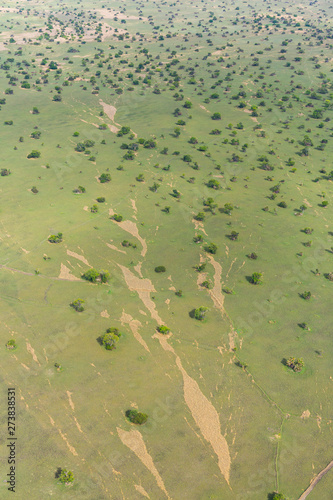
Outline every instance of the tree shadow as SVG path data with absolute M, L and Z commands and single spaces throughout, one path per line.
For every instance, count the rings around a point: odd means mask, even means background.
M 195 318 L 195 309 L 191 310 L 189 313 L 189 317 L 193 319 Z
M 284 364 L 282 365 L 287 366 L 287 360 L 288 359 L 284 358 L 281 360 L 281 364 Z
M 62 470 L 62 468 L 60 467 L 58 467 L 55 473 L 55 479 L 58 479 L 60 477 Z

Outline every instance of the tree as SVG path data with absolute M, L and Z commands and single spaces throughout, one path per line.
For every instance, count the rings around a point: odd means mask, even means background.
M 287 500 L 287 498 L 281 493 L 273 492 L 275 493 L 273 493 L 269 495 L 269 500 Z
M 122 215 L 118 214 L 115 214 L 110 218 L 116 221 L 117 222 L 121 222 L 123 219 Z
M 212 116 L 212 118 L 211 116 L 212 120 L 220 120 L 221 118 L 221 114 L 219 112 L 215 112 Z
M 32 114 L 39 114 L 39 111 L 37 107 L 33 107 Z
M 138 425 L 142 425 L 147 422 L 148 416 L 147 414 L 140 412 L 139 412 L 136 410 L 127 410 L 125 414 L 126 416 L 130 421 L 130 422 Z
M 93 269 L 90 269 L 83 274 L 82 273 L 82 278 L 88 281 L 95 283 L 100 274 L 97 270 L 92 268 Z
M 250 282 L 253 284 L 257 285 L 262 283 L 262 273 L 254 272 L 250 278 Z
M 40 152 L 36 150 L 32 150 L 27 156 L 28 159 L 33 158 L 38 158 L 42 155 L 41 154 Z
M 171 331 L 170 330 L 167 326 L 163 325 L 157 327 L 157 331 L 162 334 L 167 334 Z
M 166 268 L 164 266 L 160 265 L 160 266 L 155 267 L 155 272 L 158 273 L 166 272 Z
M 74 481 L 74 476 L 72 472 L 71 471 L 67 471 L 67 469 L 61 469 L 61 470 L 58 476 L 57 477 L 61 483 L 66 484 L 66 483 L 70 483 Z
M 215 179 L 210 179 L 207 183 L 207 187 L 217 190 L 220 188 L 220 183 Z
M 201 306 L 200 307 L 194 310 L 194 318 L 197 320 L 201 321 L 206 318 L 205 317 L 206 312 L 209 310 L 207 307 Z
M 198 214 L 194 216 L 194 219 L 198 221 L 203 221 L 205 220 L 205 216 L 204 212 L 198 212 Z
M 57 235 L 51 235 L 48 237 L 48 241 L 51 243 L 59 243 L 63 241 L 63 235 L 60 231 Z
M 121 334 L 117 328 L 113 327 L 107 329 L 104 335 L 103 335 L 98 339 L 100 343 L 104 346 L 106 350 L 113 350 L 116 348 L 116 344 L 120 338 Z
M 81 299 L 76 299 L 69 305 L 73 308 L 78 312 L 80 312 L 84 311 L 84 309 L 83 305 L 85 301 Z
M 102 173 L 100 177 L 99 178 L 100 183 L 106 183 L 111 181 L 111 177 L 109 173 Z
M 213 243 L 208 243 L 210 244 L 205 245 L 204 250 L 205 248 L 205 251 L 212 254 L 216 254 L 217 250 L 217 245 Z
M 286 362 L 287 366 L 293 370 L 294 372 L 298 372 L 301 371 L 304 365 L 304 362 L 302 358 L 289 357 L 287 361 Z
M 310 300 L 311 299 L 311 295 L 312 295 L 310 291 L 304 291 L 304 292 L 300 294 L 300 297 L 306 300 Z
M 6 346 L 7 349 L 16 349 L 17 345 L 16 346 L 16 341 L 13 339 L 11 339 L 7 341 Z

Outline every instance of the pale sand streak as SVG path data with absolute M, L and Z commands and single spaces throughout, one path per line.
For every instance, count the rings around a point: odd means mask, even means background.
M 161 318 L 160 318 L 156 309 L 155 304 L 150 297 L 150 293 L 156 291 L 154 287 L 149 279 L 141 279 L 136 276 L 128 269 L 124 266 L 117 264 L 122 271 L 127 285 L 130 291 L 135 291 L 138 293 L 139 297 L 145 306 L 149 311 L 152 318 L 160 325 L 164 324 Z
M 61 269 L 58 278 L 63 279 L 74 281 L 81 281 L 80 278 L 78 278 L 71 274 L 70 270 L 62 263 L 61 264 Z
M 221 472 L 229 485 L 230 468 L 231 462 L 228 445 L 225 437 L 221 434 L 219 417 L 215 408 L 209 400 L 204 395 L 201 391 L 196 381 L 189 376 L 183 367 L 180 359 L 164 337 L 155 335 L 159 340 L 162 347 L 167 351 L 171 351 L 176 357 L 176 363 L 183 376 L 184 386 L 184 395 L 185 401 L 190 410 L 193 417 L 203 436 L 211 445 L 218 458 L 218 464 Z
M 149 495 L 148 494 L 142 486 L 143 485 L 134 485 L 135 489 L 144 496 L 149 499 L 150 499 Z
M 122 315 L 120 319 L 122 325 L 127 323 L 129 326 L 134 336 L 143 347 L 149 352 L 150 352 L 148 345 L 146 343 L 138 331 L 139 327 L 143 326 L 142 325 L 140 321 L 136 320 L 134 320 L 130 314 L 125 313 L 123 309 L 122 314 Z
M 31 343 L 26 342 L 27 350 L 32 356 L 34 361 L 40 366 L 41 366 L 36 355 L 34 350 L 30 344 Z
M 81 261 L 87 265 L 87 266 L 92 267 L 84 256 L 78 254 L 67 249 L 67 253 L 68 255 L 73 257 Z
M 218 464 L 221 471 L 229 485 L 230 463 L 230 457 L 228 445 L 224 437 L 221 435 L 219 417 L 214 407 L 202 393 L 196 381 L 189 376 L 182 366 L 180 359 L 174 350 L 168 343 L 166 338 L 161 335 L 156 334 L 152 337 L 159 339 L 160 343 L 164 350 L 172 352 L 176 357 L 176 363 L 183 376 L 184 384 L 184 395 L 185 401 L 191 412 L 193 417 L 206 440 L 211 443 L 212 447 L 218 457 Z M 150 293 L 155 290 L 153 285 L 149 279 L 141 279 L 137 277 L 127 268 L 118 264 L 122 271 L 129 290 L 138 292 L 139 297 L 150 312 L 152 318 L 156 320 L 160 326 L 164 323 L 159 316 L 154 303 L 150 297 Z
M 141 434 L 138 430 L 125 431 L 117 427 L 117 431 L 120 438 L 124 445 L 134 452 L 147 469 L 153 474 L 160 489 L 164 492 L 168 499 L 171 499 L 165 487 L 162 479 L 153 462 L 152 458 L 148 452 L 145 444 Z

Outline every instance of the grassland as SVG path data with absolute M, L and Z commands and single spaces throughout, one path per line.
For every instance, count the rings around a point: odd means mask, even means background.
M 33 0 L 25 3 L 3 2 L 0 12 L 1 169 L 7 169 L 0 178 L 0 235 L 1 401 L 7 401 L 7 387 L 17 388 L 17 499 L 76 498 L 84 499 L 265 500 L 280 491 L 290 500 L 298 500 L 316 475 L 333 459 L 329 444 L 332 434 L 332 321 L 330 312 L 333 264 L 332 199 L 332 6 L 324 0 L 293 5 L 286 2 L 134 2 L 44 2 Z M 308 496 L 310 500 L 330 500 L 333 488 L 333 472 L 328 472 Z M 117 327 L 122 334 L 115 350 L 105 350 L 97 340 L 109 327 Z M 108 283 L 91 283 L 81 278 L 91 268 L 110 272 Z M 124 417 L 127 409 L 138 409 L 149 415 L 147 423 L 136 427 Z M 75 479 L 70 485 L 61 485 L 54 476 L 58 466 L 73 471 Z M 304 359 L 304 367 L 298 374 L 285 365 L 290 356 Z M 208 308 L 204 321 L 195 320 L 191 311 L 202 306 Z M 77 299 L 84 300 L 84 311 L 78 313 L 70 304 Z M 0 486 L 0 498 L 10 498 L 5 479 Z M 255 272 L 263 274 L 260 286 L 249 283 Z M 61 243 L 49 243 L 48 237 L 62 232 Z M 14 338 L 18 348 L 9 351 L 4 344 Z M 165 337 L 156 330 L 163 324 L 171 330 Z M 210 242 L 218 246 L 215 254 L 206 251 Z M 110 182 L 100 183 L 101 174 L 110 174 Z M 6 412 L 2 412 L 1 427 L 6 430 Z M 167 272 L 155 273 L 156 266 L 165 266 Z M 30 152 L 39 151 L 39 157 L 27 159 Z M 122 216 L 122 222 L 114 221 L 114 213 Z M 310 290 L 310 301 L 300 296 Z M 4 433 L 2 458 L 6 461 Z M 91 144 L 78 152 L 85 140 Z M 194 267 L 206 263 L 201 273 Z M 204 221 L 194 218 L 203 211 Z M 2 466 L 4 479 L 9 465 Z M 208 186 L 215 179 L 217 190 Z

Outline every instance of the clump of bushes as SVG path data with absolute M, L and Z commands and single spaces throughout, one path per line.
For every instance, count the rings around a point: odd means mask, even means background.
M 59 243 L 63 241 L 63 235 L 60 231 L 57 235 L 51 235 L 48 237 L 48 241 L 51 243 Z
M 98 270 L 92 268 L 85 272 L 82 276 L 82 278 L 93 283 L 95 283 L 98 281 L 102 283 L 106 283 L 109 279 L 110 275 L 108 271 L 96 271 Z

